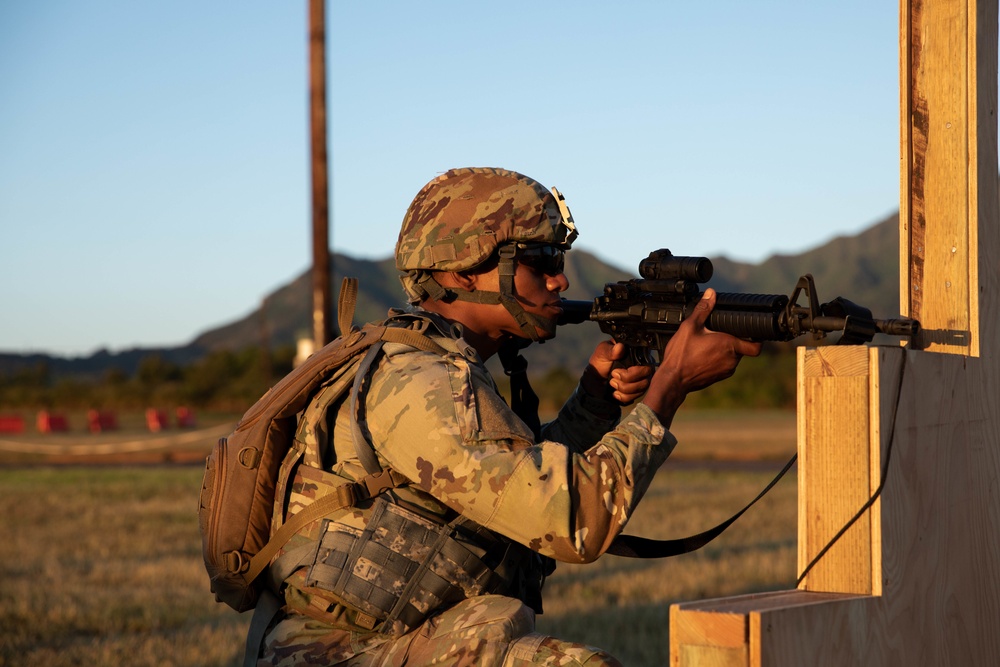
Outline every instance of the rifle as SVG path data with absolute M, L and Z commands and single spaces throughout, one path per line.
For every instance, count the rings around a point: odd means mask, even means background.
M 629 347 L 629 365 L 656 365 L 661 360 L 667 343 L 685 318 L 690 316 L 703 295 L 698 285 L 709 281 L 715 271 L 711 261 L 704 257 L 674 256 L 667 248 L 652 252 L 639 265 L 640 278 L 606 284 L 602 295 L 591 301 L 563 300 L 559 324 L 575 324 L 590 320 L 597 322 L 604 333 Z M 813 277 L 807 274 L 799 278 L 791 296 L 768 294 L 718 293 L 716 304 L 706 324 L 709 329 L 754 341 L 788 341 L 810 332 L 817 340 L 833 332 L 842 332 L 837 345 L 869 343 L 877 333 L 913 338 L 919 331 L 919 322 L 910 318 L 874 319 L 870 310 L 841 297 L 824 304 L 819 303 Z M 799 306 L 799 298 L 804 295 L 808 302 Z

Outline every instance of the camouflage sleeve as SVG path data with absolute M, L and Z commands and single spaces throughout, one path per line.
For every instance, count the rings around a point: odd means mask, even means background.
M 549 440 L 535 443 L 527 426 L 516 417 L 495 391 L 485 368 L 456 355 L 444 357 L 431 353 L 413 352 L 387 356 L 373 377 L 366 401 L 368 430 L 384 462 L 413 480 L 416 486 L 471 519 L 554 559 L 570 562 L 588 562 L 597 558 L 623 529 L 655 473 L 677 443 L 646 406 L 640 405 L 593 446 L 578 454 L 561 443 Z
M 556 419 L 544 425 L 542 429 L 542 438 L 562 443 L 578 453 L 582 453 L 597 443 L 605 434 L 614 429 L 621 417 L 621 409 L 618 403 L 591 396 L 579 385 L 561 409 Z

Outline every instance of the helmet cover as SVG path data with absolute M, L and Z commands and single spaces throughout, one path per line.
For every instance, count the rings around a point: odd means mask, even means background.
M 396 248 L 396 266 L 401 271 L 463 271 L 472 269 L 489 259 L 500 245 L 513 242 L 549 244 L 567 250 L 577 235 L 574 223 L 562 197 L 554 190 L 550 192 L 534 180 L 517 172 L 493 168 L 462 168 L 448 171 L 426 184 L 415 197 L 404 218 Z

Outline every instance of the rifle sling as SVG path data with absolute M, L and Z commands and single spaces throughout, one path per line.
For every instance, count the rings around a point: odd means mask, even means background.
M 796 453 L 772 481 L 747 505 L 733 516 L 714 527 L 699 534 L 683 538 L 667 540 L 656 540 L 630 535 L 619 535 L 608 548 L 607 553 L 624 557 L 637 558 L 658 558 L 669 557 L 691 552 L 703 547 L 723 532 L 771 489 L 788 471 L 798 458 Z

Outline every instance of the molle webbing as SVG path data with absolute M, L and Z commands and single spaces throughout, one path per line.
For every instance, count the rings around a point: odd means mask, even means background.
M 468 597 L 504 590 L 509 585 L 474 553 L 455 538 L 457 525 L 462 519 L 445 524 L 432 521 L 380 497 L 375 502 L 366 528 L 361 532 L 330 520 L 325 521 L 315 560 L 308 575 L 306 585 L 326 590 L 374 619 L 382 622 L 381 633 L 398 636 L 404 634 L 424 621 L 432 610 Z
M 255 579 L 290 538 L 310 523 L 338 510 L 356 506 L 361 501 L 375 497 L 387 490 L 410 483 L 406 477 L 390 469 L 369 475 L 355 483 L 347 483 L 337 488 L 336 492 L 324 496 L 290 518 L 273 534 L 267 544 L 254 556 L 244 576 L 247 581 L 251 582 Z

